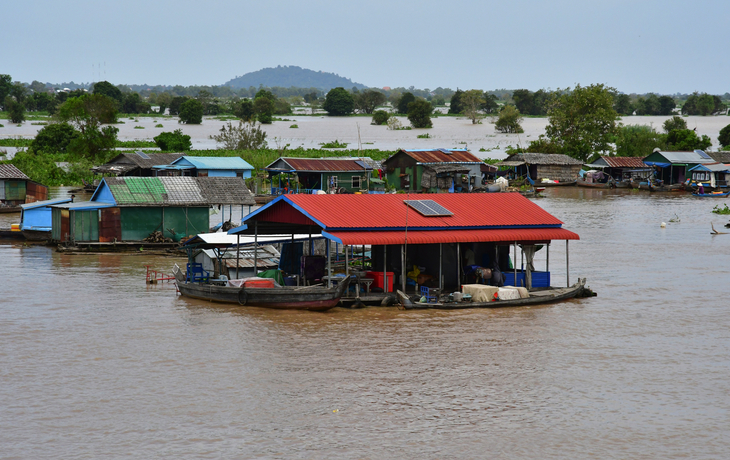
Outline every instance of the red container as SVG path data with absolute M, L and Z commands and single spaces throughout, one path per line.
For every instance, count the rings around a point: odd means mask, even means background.
M 276 285 L 273 279 L 260 279 L 256 280 L 246 280 L 244 283 L 244 287 L 249 288 L 275 288 Z
M 372 287 L 378 287 L 384 290 L 384 292 L 393 292 L 394 274 L 393 272 L 386 272 L 387 290 L 384 286 L 384 272 L 367 271 L 366 274 L 368 278 L 372 278 L 374 279 Z

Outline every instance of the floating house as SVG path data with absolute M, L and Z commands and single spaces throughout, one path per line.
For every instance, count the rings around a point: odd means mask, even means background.
M 728 177 L 730 177 L 730 165 L 722 163 L 710 163 L 697 165 L 688 169 L 690 176 L 688 180 L 691 185 L 697 186 L 701 185 L 705 188 L 710 189 L 722 189 L 728 187 Z
M 401 149 L 382 163 L 388 184 L 399 190 L 414 192 L 434 193 L 443 192 L 467 192 L 482 184 L 482 167 L 491 168 L 466 149 L 429 149 L 407 150 Z
M 595 162 L 586 165 L 593 169 L 600 169 L 606 174 L 612 177 L 616 182 L 627 181 L 634 179 L 646 179 L 651 172 L 651 168 L 644 163 L 642 157 L 628 157 L 606 156 L 600 156 Z
M 56 199 L 37 201 L 32 203 L 20 205 L 21 211 L 21 215 L 20 230 L 26 239 L 32 241 L 42 241 L 50 239 L 52 227 L 52 206 L 73 202 L 73 198 L 56 198 Z
M 11 164 L 0 164 L 0 211 L 13 212 L 20 211 L 19 205 L 33 202 L 46 200 L 48 195 L 48 187 L 33 181 L 15 166 Z
M 162 232 L 164 236 L 178 240 L 183 237 L 208 231 L 210 224 L 210 206 L 251 206 L 255 204 L 253 196 L 240 178 L 218 177 L 121 177 L 103 179 L 89 202 L 54 204 L 52 212 L 52 240 L 63 243 L 72 242 L 140 242 L 156 231 Z
M 479 266 L 504 272 L 507 285 L 534 287 L 550 285 L 550 244 L 556 240 L 566 241 L 566 263 L 569 241 L 579 239 L 578 235 L 562 227 L 562 222 L 519 193 L 422 194 L 415 200 L 401 194 L 323 195 L 283 195 L 245 217 L 241 227 L 230 230 L 229 234 L 255 236 L 274 234 L 306 234 L 323 237 L 330 241 L 327 254 L 328 280 L 332 278 L 330 246 L 343 244 L 346 263 L 353 246 L 371 246 L 373 286 L 392 293 L 393 286 L 405 286 L 407 272 L 415 265 L 438 288 L 458 287 L 462 284 L 469 269 Z M 542 245 L 546 253 L 545 270 L 535 270 L 532 264 L 537 245 Z M 518 249 L 525 258 L 517 257 Z
M 353 159 L 329 158 L 323 159 L 282 157 L 273 162 L 264 169 L 268 172 L 272 182 L 271 192 L 275 195 L 297 193 L 311 193 L 322 190 L 328 193 L 358 192 L 369 191 L 373 167 L 368 159 Z
M 688 179 L 690 175 L 689 171 L 698 165 L 716 163 L 714 159 L 702 150 L 686 151 L 662 151 L 657 148 L 653 153 L 643 159 L 644 164 L 655 168 L 656 178 L 662 180 L 665 185 L 671 185 L 684 183 Z
M 231 177 L 250 178 L 254 167 L 240 157 L 205 157 L 189 156 L 185 155 L 173 161 L 169 165 L 165 164 L 157 165 L 153 167 L 156 176 L 181 176 L 204 177 Z
M 135 176 L 138 177 L 151 177 L 156 175 L 155 166 L 160 165 L 167 165 L 180 158 L 185 154 L 181 153 L 150 153 L 148 154 L 140 151 L 136 153 L 121 153 L 105 164 L 92 168 L 92 170 L 95 174 L 106 175 L 111 175 L 119 177 Z
M 583 162 L 567 155 L 559 154 L 531 153 L 520 153 L 511 155 L 501 162 L 496 164 L 497 166 L 514 168 L 515 175 L 518 177 L 528 176 L 535 181 L 539 182 L 543 179 L 547 179 L 560 182 L 571 182 L 576 181 L 580 170 L 582 169 Z

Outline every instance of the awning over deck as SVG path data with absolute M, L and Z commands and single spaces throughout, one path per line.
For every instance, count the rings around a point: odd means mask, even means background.
M 561 228 L 536 228 L 532 229 L 457 230 L 431 231 L 407 231 L 407 244 L 464 243 L 475 242 L 532 243 L 539 243 L 554 240 L 579 240 L 579 236 L 575 233 Z M 347 245 L 400 245 L 406 243 L 406 232 L 400 231 L 366 231 L 362 232 L 344 231 L 336 231 L 332 232 L 323 232 L 323 236 L 336 242 Z

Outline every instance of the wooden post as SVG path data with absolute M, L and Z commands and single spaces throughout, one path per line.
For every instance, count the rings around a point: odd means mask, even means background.
M 326 243 L 327 267 L 327 272 L 328 280 L 327 284 L 328 288 L 332 288 L 331 279 L 332 274 L 331 265 L 331 260 L 330 241 L 325 239 Z
M 517 243 L 515 240 L 514 245 L 514 259 L 513 263 L 514 277 L 513 284 L 516 288 L 518 286 L 517 279 L 516 257 L 517 255 Z
M 525 277 L 523 280 L 523 288 L 526 281 L 526 273 L 524 261 L 524 249 L 521 245 L 520 250 L 521 254 L 521 266 L 520 268 L 523 274 L 523 277 Z
M 257 252 L 258 246 L 258 236 L 257 221 L 255 221 L 254 224 L 255 235 L 254 246 L 254 276 L 258 276 L 257 260 L 258 250 Z
M 570 241 L 566 240 L 566 271 L 567 283 L 567 287 L 570 287 L 569 264 L 569 242 Z
M 402 276 L 402 290 L 405 294 L 406 290 L 406 262 L 405 245 L 402 245 L 401 250 L 401 257 L 402 273 L 401 278 Z
M 383 269 L 383 292 L 387 292 L 387 285 L 388 287 L 387 280 L 387 263 L 386 265 L 387 257 L 387 246 L 383 244 L 384 248 L 384 252 Z
M 457 288 L 460 292 L 461 288 L 461 266 L 460 247 L 460 243 L 456 243 L 457 255 Z
M 236 258 L 236 279 L 240 278 L 239 277 L 239 269 L 240 249 L 240 233 L 238 233 L 237 236 L 237 240 L 236 253 L 237 251 Z
M 549 273 L 549 252 L 550 242 L 547 242 L 546 247 L 547 254 L 546 255 L 546 272 Z
M 443 243 L 439 243 L 439 289 L 443 291 Z
M 345 273 L 346 277 L 349 276 L 349 267 L 348 250 L 348 246 L 343 244 L 344 253 L 345 259 Z
M 309 228 L 309 254 L 310 256 L 313 255 L 312 235 L 312 230 L 310 225 Z

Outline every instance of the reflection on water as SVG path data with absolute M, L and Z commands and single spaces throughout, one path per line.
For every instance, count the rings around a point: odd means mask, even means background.
M 654 195 L 636 192 L 555 187 L 537 202 L 582 237 L 570 245 L 570 278 L 585 277 L 600 296 L 536 308 L 457 311 L 402 311 L 395 308 L 337 309 L 322 313 L 240 308 L 180 298 L 173 284 L 144 285 L 145 264 L 166 271 L 176 260 L 164 257 L 59 254 L 46 247 L 0 246 L 5 275 L 0 288 L 0 442 L 4 458 L 118 458 L 122 456 L 180 458 L 326 458 L 485 458 L 723 458 L 728 449 L 729 339 L 726 286 L 729 271 L 730 235 L 710 236 L 710 221 L 718 228 L 728 219 L 709 212 L 715 203 L 681 195 Z M 555 242 L 549 251 L 553 280 L 565 280 L 564 243 Z

